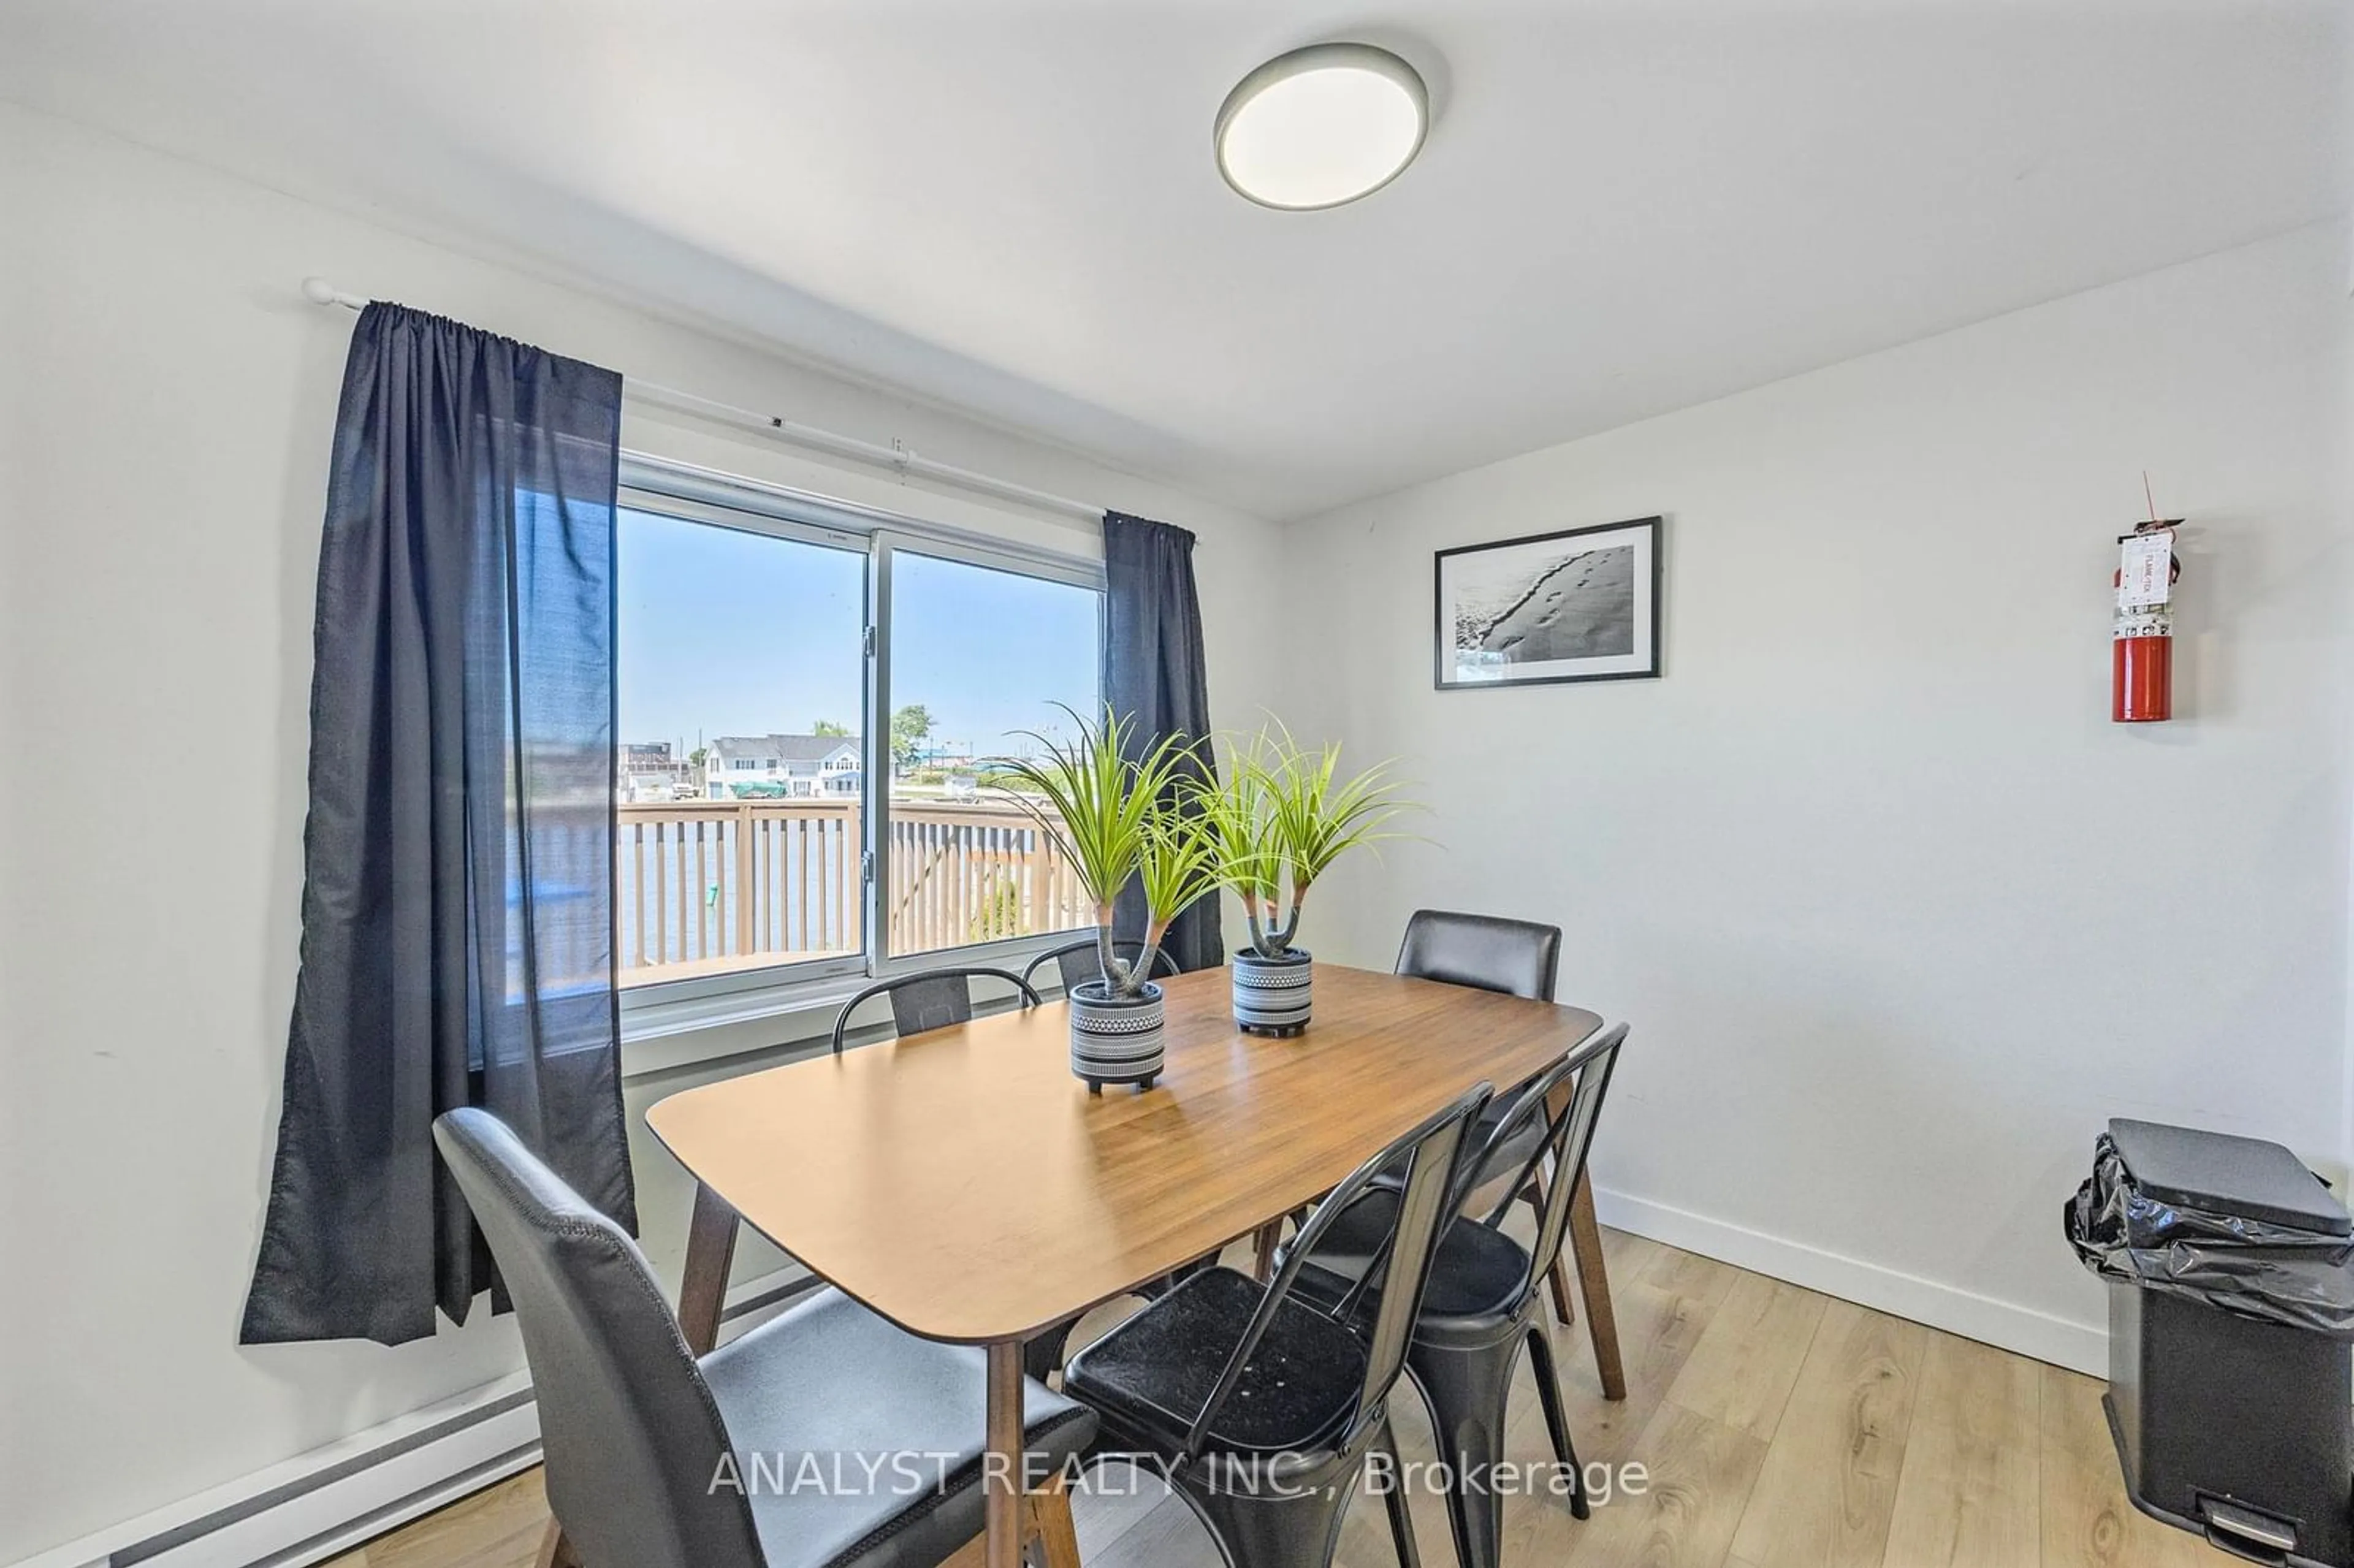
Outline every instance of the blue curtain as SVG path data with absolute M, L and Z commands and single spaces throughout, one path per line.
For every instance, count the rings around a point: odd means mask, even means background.
M 332 461 L 317 594 L 302 949 L 271 1192 L 241 1337 L 245 1343 L 349 1338 L 399 1343 L 434 1333 L 436 1307 L 461 1322 L 492 1277 L 466 1205 L 435 1158 L 429 1128 L 438 1113 L 466 1104 L 490 1108 L 598 1207 L 635 1231 L 634 1197 L 622 1119 L 613 967 L 613 579 L 620 379 L 613 373 L 398 306 L 372 303 L 360 317 L 347 359 Z
M 1106 630 L 1100 684 L 1108 708 L 1137 726 L 1132 746 L 1147 750 L 1165 736 L 1177 734 L 1201 744 L 1196 755 L 1204 769 L 1212 765 L 1204 642 L 1193 562 L 1194 535 L 1181 527 L 1115 512 L 1105 514 Z M 1220 899 L 1214 894 L 1198 901 L 1172 921 L 1163 947 L 1182 971 L 1224 964 Z M 1122 893 L 1115 909 L 1120 929 L 1140 931 L 1144 916 L 1141 890 L 1132 885 Z

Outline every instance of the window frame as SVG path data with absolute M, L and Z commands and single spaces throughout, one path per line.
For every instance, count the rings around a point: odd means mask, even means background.
M 860 741 L 862 950 L 854 954 L 631 987 L 620 991 L 625 1036 L 669 1033 L 701 1025 L 784 1013 L 841 1001 L 866 983 L 947 963 L 1019 968 L 1030 959 L 1076 939 L 1077 932 L 1050 933 L 901 955 L 891 952 L 884 891 L 890 886 L 890 588 L 893 556 L 903 552 L 1074 586 L 1096 594 L 1098 671 L 1105 627 L 1105 573 L 1100 558 L 1038 546 L 941 523 L 625 450 L 620 460 L 619 507 L 851 552 L 865 560 L 863 736 Z M 829 779 L 821 761 L 815 782 Z

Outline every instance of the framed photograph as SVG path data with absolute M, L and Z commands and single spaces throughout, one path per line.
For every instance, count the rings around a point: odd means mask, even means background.
M 1659 673 L 1660 516 L 1447 549 L 1436 553 L 1436 685 L 1439 689 L 1655 677 Z

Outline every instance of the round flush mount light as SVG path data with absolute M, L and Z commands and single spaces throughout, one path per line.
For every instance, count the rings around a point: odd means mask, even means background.
M 1230 186 L 1253 202 L 1283 210 L 1316 210 L 1347 204 L 1380 189 L 1404 171 L 1421 148 L 1428 128 L 1428 94 L 1422 77 L 1399 56 L 1370 45 L 1340 42 L 1314 45 L 1282 55 L 1252 71 L 1229 94 L 1217 116 L 1214 138 L 1218 167 Z

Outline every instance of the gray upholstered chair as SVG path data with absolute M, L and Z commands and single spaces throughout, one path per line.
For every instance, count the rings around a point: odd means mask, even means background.
M 981 1452 L 986 1415 L 983 1353 L 913 1338 L 827 1288 L 697 1361 L 633 1240 L 578 1196 L 493 1115 L 468 1107 L 439 1118 L 433 1137 L 482 1229 L 516 1308 L 540 1416 L 548 1499 L 559 1527 L 542 1561 L 601 1568 L 933 1568 L 966 1546 L 984 1527 Z M 1026 1435 L 1033 1465 L 1055 1475 L 1092 1440 L 1097 1422 L 1087 1409 L 1034 1382 L 1026 1385 Z M 1076 1568 L 1066 1499 L 1058 1489 L 1024 1505 L 1055 1568 Z M 804 1456 L 816 1456 L 829 1485 L 791 1486 Z M 880 1466 L 874 1486 L 832 1487 L 835 1455 L 854 1479 Z
M 1425 909 L 1410 916 L 1395 967 L 1395 973 L 1551 1002 L 1554 1000 L 1561 938 L 1558 927 L 1503 917 Z M 1518 1100 L 1502 1096 L 1491 1104 L 1474 1137 L 1489 1152 L 1473 1185 L 1475 1190 L 1521 1170 L 1543 1139 L 1544 1124 L 1542 1113 L 1509 1120 L 1522 1109 Z M 1532 1178 L 1518 1195 L 1533 1208 L 1541 1207 L 1543 1196 L 1543 1180 Z M 1565 1284 L 1555 1282 L 1556 1303 L 1567 1322 L 1569 1310 Z
M 1396 973 L 1546 1001 L 1554 1000 L 1562 931 L 1556 927 L 1504 917 L 1424 909 L 1410 916 L 1395 967 Z

